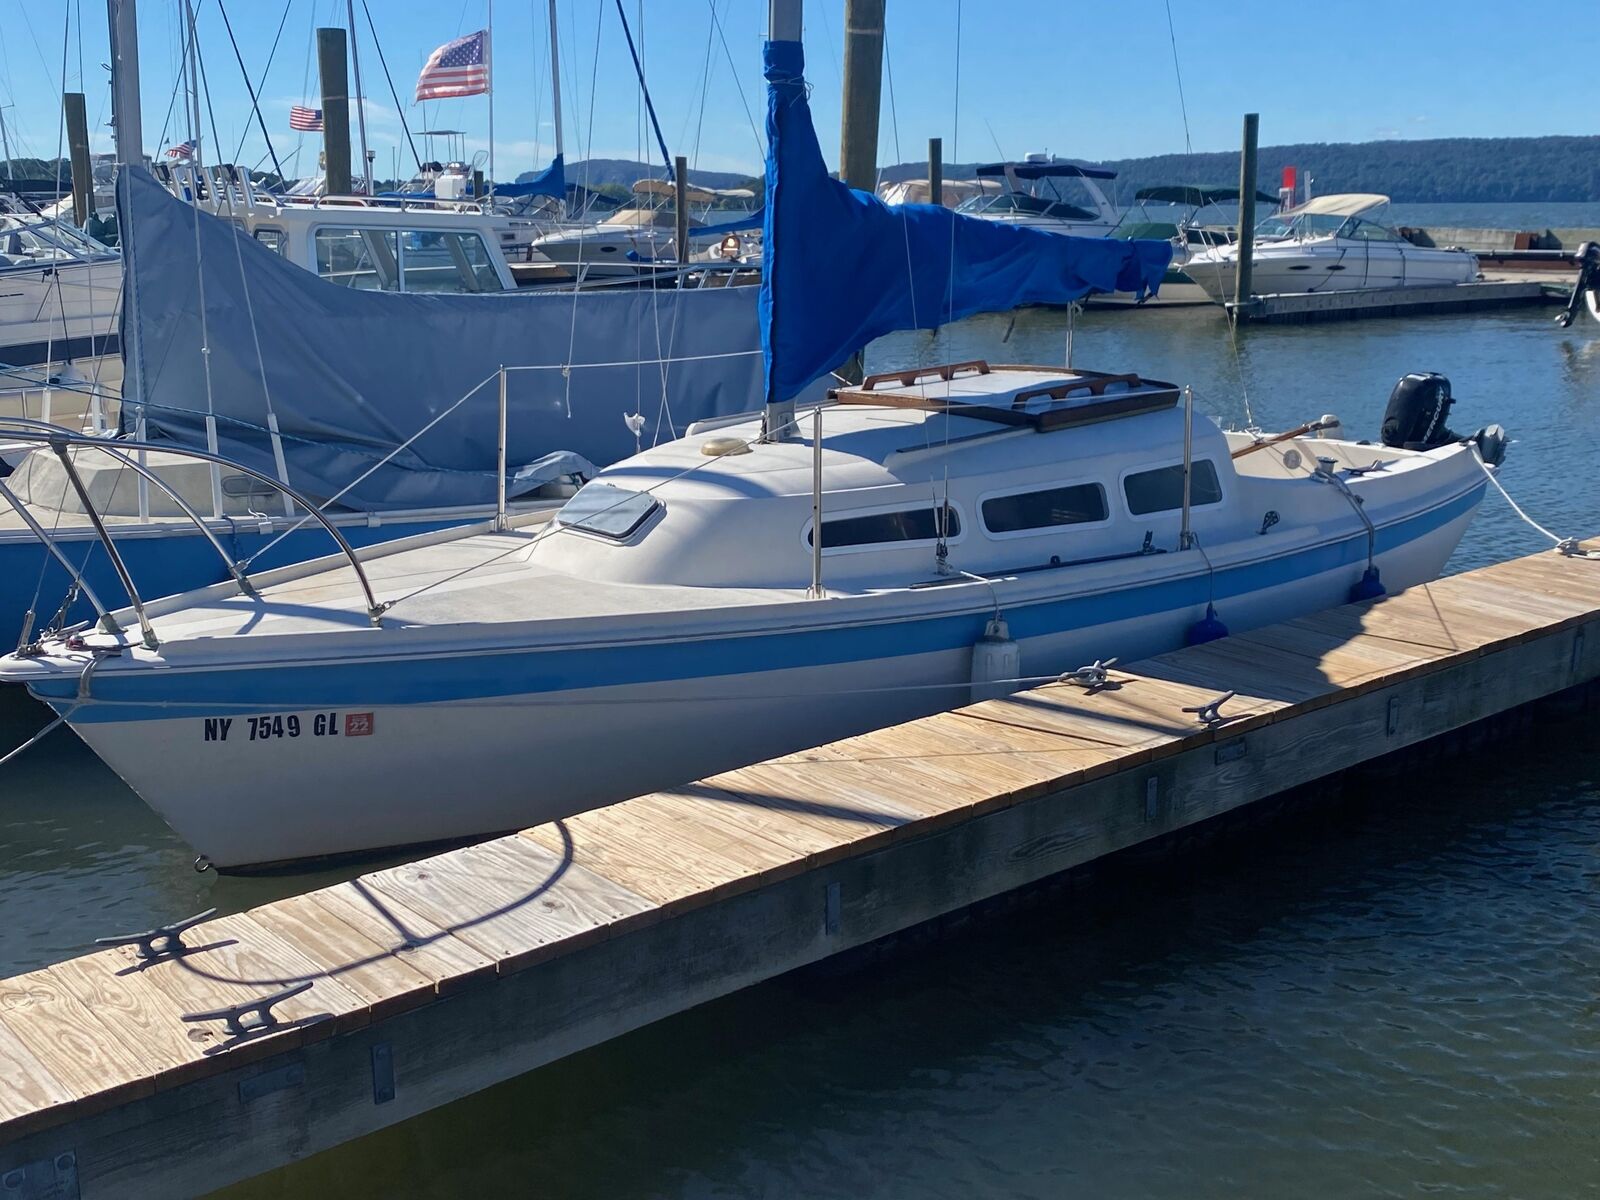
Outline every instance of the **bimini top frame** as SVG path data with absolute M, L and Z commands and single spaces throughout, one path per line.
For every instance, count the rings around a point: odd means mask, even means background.
M 366 599 L 368 618 L 376 627 L 386 607 L 378 602 L 359 557 L 342 534 L 313 501 L 280 480 L 222 456 L 190 448 L 78 433 L 32 419 L 0 417 L 0 429 L 10 441 L 47 447 L 57 456 L 123 587 L 140 626 L 144 646 L 153 650 L 160 647 L 143 601 L 107 527 L 81 479 L 69 450 L 75 447 L 104 453 L 158 488 L 174 502 L 186 518 L 200 529 L 244 594 L 256 595 L 242 562 L 231 556 L 203 517 L 176 490 L 138 460 L 136 453 L 148 452 L 192 458 L 235 471 L 272 488 L 303 507 L 309 519 L 320 525 L 331 537 L 357 577 Z M 94 606 L 102 632 L 118 633 L 123 631 L 110 610 L 102 603 L 52 535 L 39 524 L 22 500 L 0 479 L 0 497 L 9 503 L 32 533 L 40 539 Z

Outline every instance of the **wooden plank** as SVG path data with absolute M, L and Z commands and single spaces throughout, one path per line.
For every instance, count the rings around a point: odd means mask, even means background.
M 307 894 L 310 904 L 356 930 L 375 943 L 385 947 L 416 971 L 433 981 L 436 991 L 442 995 L 471 983 L 493 978 L 495 969 L 494 958 L 457 939 L 404 903 L 377 893 L 361 878 Z
M 435 998 L 434 981 L 386 947 L 337 918 L 308 895 L 290 897 L 250 910 L 249 915 L 261 926 L 294 947 L 317 966 L 326 977 L 336 980 L 366 1003 L 372 1020 L 391 1015 Z
M 203 1058 L 209 1042 L 189 1035 L 198 1031 L 180 1021 L 182 1011 L 167 994 L 151 985 L 132 947 L 122 947 L 69 960 L 49 968 L 49 974 L 86 1007 L 99 1014 L 120 1039 L 143 1058 L 152 1072 L 162 1076 Z
M 156 963 L 143 970 L 142 977 L 161 990 L 182 1013 L 210 1011 L 250 1001 L 308 980 L 315 986 L 309 991 L 285 1001 L 273 1010 L 280 1023 L 273 1029 L 239 1038 L 228 1034 L 222 1022 L 194 1024 L 192 1036 L 205 1041 L 205 1053 L 213 1054 L 246 1041 L 279 1043 L 279 1049 L 330 1034 L 338 1017 L 340 1028 L 364 1025 L 368 1007 L 358 995 L 325 975 L 316 964 L 244 913 L 213 919 L 197 927 L 188 940 L 199 948 L 179 958 Z
M 0 1020 L 0 1121 L 7 1133 L 24 1131 L 33 1120 L 51 1108 L 68 1103 L 74 1099 L 73 1092 L 53 1077 L 45 1066 L 4 1023 Z
M 152 1075 L 160 1069 L 160 1061 L 128 1045 L 45 969 L 4 980 L 0 985 L 0 1024 L 43 1066 L 52 1081 L 79 1102 L 94 1096 L 96 1108 L 153 1093 Z M 34 1080 L 35 1090 L 46 1088 L 48 1081 Z
M 366 876 L 363 881 L 376 893 L 405 904 L 446 931 L 495 959 L 499 971 L 518 969 L 562 939 L 575 939 L 652 907 L 650 902 L 568 861 L 531 841 L 514 836 L 447 853 Z
M 809 843 L 798 844 L 792 839 L 767 835 L 761 828 L 733 820 L 729 813 L 747 805 L 742 799 L 701 782 L 658 792 L 627 803 L 626 807 L 640 837 L 649 837 L 661 832 L 691 848 L 692 853 L 712 853 L 742 865 L 755 878 L 771 878 L 798 870 L 809 850 Z

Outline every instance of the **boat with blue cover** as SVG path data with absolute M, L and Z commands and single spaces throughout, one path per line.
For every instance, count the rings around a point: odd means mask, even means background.
M 1462 536 L 1487 486 L 1476 443 L 1443 433 L 1399 447 L 1336 439 L 1331 417 L 1275 437 L 1221 431 L 1174 385 L 1135 373 L 967 362 L 874 376 L 816 403 L 797 398 L 850 349 L 892 329 L 930 327 L 974 312 L 1158 285 L 1171 257 L 1168 242 L 1080 239 L 965 218 L 932 206 L 889 207 L 828 177 L 811 125 L 798 40 L 769 42 L 762 415 L 708 422 L 598 473 L 551 519 L 529 516 L 215 585 L 48 637 L 0 662 L 0 679 L 25 683 L 206 858 L 226 870 L 488 835 L 999 693 L 1109 657 L 1145 655 L 1434 578 Z M 846 255 L 857 267 L 847 282 L 826 266 Z

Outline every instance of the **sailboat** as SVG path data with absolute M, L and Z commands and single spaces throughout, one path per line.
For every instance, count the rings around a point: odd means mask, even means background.
M 1390 446 L 1334 439 L 1329 417 L 1273 438 L 1219 430 L 1173 385 L 1137 373 L 961 362 L 875 375 L 817 405 L 796 398 L 855 348 L 890 330 L 933 327 L 972 313 L 1157 286 L 1171 258 L 1169 242 L 1078 238 L 967 218 L 930 206 L 890 207 L 829 177 L 811 122 L 796 9 L 784 5 L 764 54 L 768 86 L 762 416 L 710 424 L 598 473 L 548 522 L 531 517 L 296 567 L 176 596 L 49 637 L 0 661 L 0 680 L 26 684 L 216 868 L 236 870 L 487 835 L 960 704 L 1115 655 L 1149 654 L 1433 578 L 1461 538 L 1487 486 L 1474 445 L 1450 438 Z M 1403 398 L 1448 405 L 1448 389 L 1420 375 Z

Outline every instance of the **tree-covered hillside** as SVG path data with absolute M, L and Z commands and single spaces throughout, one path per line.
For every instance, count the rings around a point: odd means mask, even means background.
M 1314 177 L 1316 193 L 1359 191 L 1386 193 L 1399 203 L 1600 201 L 1600 137 L 1553 136 L 1536 138 L 1466 138 L 1349 143 L 1317 143 L 1262 147 L 1258 154 L 1258 183 L 1265 192 L 1275 192 L 1284 166 L 1293 165 Z M 1238 152 L 1178 154 L 1110 161 L 1099 164 L 1117 171 L 1116 194 L 1124 199 L 1143 186 L 1178 183 L 1235 183 L 1239 175 Z M 926 163 L 907 163 L 885 169 L 887 180 L 925 176 Z M 973 164 L 947 166 L 949 177 L 970 176 Z

